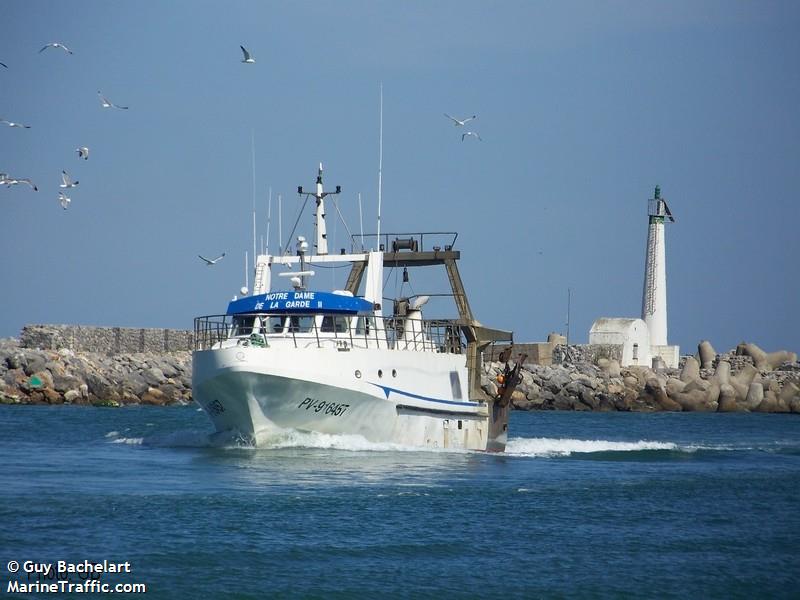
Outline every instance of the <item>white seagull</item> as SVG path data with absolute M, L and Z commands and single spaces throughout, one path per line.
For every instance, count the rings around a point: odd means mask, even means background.
M 77 186 L 79 183 L 79 181 L 72 181 L 70 177 L 66 171 L 62 171 L 62 184 L 58 187 L 65 188 L 71 188 Z
M 454 122 L 454 126 L 464 126 L 467 122 L 477 118 L 476 115 L 462 119 L 458 119 L 446 113 L 443 114 Z
M 88 147 L 83 147 L 76 148 L 79 158 L 83 158 L 84 160 L 88 160 L 89 155 L 89 151 Z
M 207 266 L 210 266 L 215 264 L 223 258 L 225 257 L 224 251 L 221 255 L 213 259 L 208 259 L 202 256 L 203 255 L 198 255 L 199 258 L 205 262 Z
M 241 62 L 249 64 L 251 64 L 255 63 L 255 61 L 250 54 L 247 49 L 240 45 L 240 47 L 243 53 L 243 58 Z
M 478 133 L 472 131 L 468 131 L 462 134 L 462 142 L 464 141 L 466 137 L 470 136 L 474 136 L 475 137 L 480 141 L 482 141 L 482 139 L 479 135 Z
M 66 210 L 70 204 L 71 200 L 64 192 L 59 192 L 59 201 L 63 209 Z
M 8 187 L 13 185 L 17 185 L 23 183 L 29 185 L 34 191 L 38 191 L 38 187 L 28 178 L 14 178 L 5 176 L 0 183 L 4 184 Z
M 130 107 L 124 106 L 120 106 L 116 105 L 111 102 L 99 91 L 98 92 L 101 102 L 103 108 L 111 108 L 124 109 L 126 110 Z
M 5 119 L 0 118 L 0 123 L 7 125 L 10 127 L 25 128 L 30 128 L 30 126 L 19 123 L 9 121 Z
M 55 48 L 60 48 L 70 54 L 74 54 L 71 50 L 64 45 L 58 42 L 51 42 L 42 47 L 39 51 L 39 54 L 45 50 L 50 47 Z

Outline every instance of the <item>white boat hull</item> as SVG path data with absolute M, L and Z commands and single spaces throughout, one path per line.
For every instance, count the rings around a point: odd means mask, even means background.
M 506 434 L 490 440 L 489 409 L 486 404 L 467 400 L 465 394 L 468 383 L 464 356 L 459 355 L 371 349 L 342 351 L 330 348 L 262 348 L 238 346 L 230 348 L 196 351 L 193 356 L 193 397 L 208 413 L 218 432 L 228 432 L 256 442 L 260 431 L 275 427 L 330 434 L 359 435 L 371 442 L 437 448 L 458 448 L 474 450 L 503 450 Z

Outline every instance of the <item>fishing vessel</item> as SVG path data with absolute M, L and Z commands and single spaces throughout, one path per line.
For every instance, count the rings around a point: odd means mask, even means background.
M 360 251 L 329 253 L 325 216 L 325 198 L 334 192 L 324 192 L 321 164 L 314 192 L 297 191 L 315 200 L 315 238 L 312 250 L 304 237 L 298 237 L 292 253 L 258 255 L 252 292 L 230 301 L 225 314 L 197 317 L 194 322 L 193 397 L 207 413 L 219 433 L 231 434 L 257 444 L 260 432 L 281 429 L 361 436 L 371 442 L 437 448 L 502 451 L 506 445 L 510 395 L 519 380 L 520 359 L 515 367 L 509 361 L 512 333 L 483 326 L 474 318 L 457 265 L 456 233 L 389 233 L 361 236 Z M 404 281 L 410 269 L 438 267 L 445 269 L 457 315 L 449 319 L 423 317 L 423 310 L 432 295 L 411 295 L 385 299 L 384 284 L 387 269 L 402 269 Z M 507 344 L 499 359 L 506 363 L 497 396 L 490 396 L 480 387 L 484 352 L 496 342 Z M 349 263 L 350 269 L 343 288 L 329 291 L 310 289 L 316 270 Z M 273 290 L 273 282 L 288 279 L 290 290 Z M 363 251 L 365 239 L 373 243 L 373 248 Z M 358 247 L 358 238 L 351 235 L 351 247 Z

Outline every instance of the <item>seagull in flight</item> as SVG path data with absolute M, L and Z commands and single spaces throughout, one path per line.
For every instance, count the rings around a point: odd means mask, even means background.
M 223 258 L 225 257 L 224 251 L 221 255 L 213 259 L 209 259 L 202 256 L 203 255 L 198 255 L 199 258 L 205 262 L 207 266 L 210 266 L 215 264 Z
M 73 182 L 67 172 L 62 170 L 62 184 L 58 187 L 65 188 L 71 188 L 77 186 L 79 183 L 79 181 L 75 181 Z
M 89 151 L 88 147 L 83 147 L 76 148 L 79 158 L 83 158 L 84 160 L 88 160 L 89 155 Z
M 243 58 L 241 62 L 249 64 L 253 64 L 255 63 L 255 59 L 253 59 L 251 55 L 248 51 L 247 49 L 240 45 L 240 47 L 243 53 Z
M 111 102 L 99 91 L 98 92 L 101 102 L 103 108 L 111 108 L 124 109 L 126 110 L 130 107 L 124 106 L 120 106 L 116 105 Z
M 71 50 L 64 45 L 58 42 L 51 42 L 42 47 L 39 51 L 40 53 L 47 49 L 51 47 L 56 48 L 60 48 L 70 54 L 74 54 Z
M 13 185 L 17 185 L 23 183 L 29 185 L 34 191 L 38 191 L 38 187 L 28 178 L 15 178 L 6 176 L 5 174 L 2 180 L 0 180 L 0 184 L 4 184 L 8 187 Z
M 454 126 L 464 126 L 467 122 L 477 118 L 476 115 L 462 119 L 458 119 L 446 113 L 444 113 L 445 116 L 453 121 L 454 121 Z
M 64 210 L 68 210 L 67 209 L 71 201 L 71 199 L 63 192 L 59 192 L 59 201 L 61 205 Z
M 479 135 L 478 133 L 472 131 L 468 131 L 462 134 L 462 142 L 464 141 L 466 137 L 474 136 L 475 137 L 480 141 L 482 141 L 482 139 Z
M 30 128 L 30 126 L 19 123 L 9 121 L 5 119 L 0 118 L 0 123 L 8 125 L 9 127 L 26 128 Z

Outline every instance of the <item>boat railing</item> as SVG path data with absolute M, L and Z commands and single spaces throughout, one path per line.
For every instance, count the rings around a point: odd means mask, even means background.
M 279 316 L 259 313 L 239 315 L 214 315 L 198 317 L 194 321 L 194 350 L 205 350 L 232 345 L 263 347 L 291 344 L 296 348 L 321 347 L 334 347 L 342 352 L 352 349 L 379 349 L 456 354 L 464 354 L 467 344 L 458 322 L 453 320 L 408 318 L 395 316 L 382 318 L 333 315 L 331 321 L 317 319 L 315 314 L 280 315 L 291 320 L 278 331 L 267 331 L 264 324 L 268 317 Z M 346 326 L 336 319 L 346 320 Z

